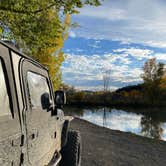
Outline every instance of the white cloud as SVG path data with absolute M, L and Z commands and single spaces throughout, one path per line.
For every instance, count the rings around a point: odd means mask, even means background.
M 127 66 L 121 66 L 120 69 L 118 65 L 117 68 L 114 69 L 113 71 L 114 71 L 111 76 L 113 77 L 116 82 L 119 82 L 126 83 L 130 84 L 134 82 L 140 82 L 143 80 L 140 77 L 140 76 L 142 73 L 142 69 L 140 68 L 130 68 Z
M 135 48 L 131 47 L 133 48 L 125 48 L 113 50 L 115 53 L 119 53 L 123 54 L 124 53 L 132 56 L 138 59 L 139 60 L 141 60 L 145 58 L 148 59 L 154 57 L 152 56 L 153 52 L 152 50 L 144 49 Z
M 153 41 L 148 41 L 144 43 L 146 44 L 145 45 L 151 46 L 154 47 L 162 48 L 166 48 L 166 41 L 155 41 L 157 42 Z
M 76 87 L 80 90 L 86 90 L 95 91 L 99 91 L 103 90 L 103 85 L 99 85 L 97 86 L 78 86 Z M 114 91 L 114 90 L 118 89 L 118 86 L 111 86 L 109 87 L 110 91 Z
M 166 52 L 165 54 L 163 53 L 158 53 L 153 56 L 156 58 L 156 59 L 166 61 Z
M 76 48 L 76 51 L 79 52 L 83 52 L 83 50 L 78 48 Z
M 87 8 L 83 8 L 81 11 L 81 15 L 84 16 L 92 17 L 97 18 L 103 19 L 114 20 L 122 20 L 126 18 L 126 11 L 122 9 L 115 8 L 111 8 L 110 4 L 109 6 L 103 6 L 103 5 L 99 7 L 98 8 L 94 7 L 91 6 Z
M 166 2 L 162 0 L 133 0 L 135 1 L 129 0 L 125 0 L 125 4 L 123 0 L 118 0 L 114 1 L 104 1 L 102 6 L 98 7 L 99 8 L 93 7 L 85 7 L 81 9 L 81 14 L 76 16 L 72 17 L 82 26 L 76 30 L 77 35 L 82 37 L 89 38 L 101 39 L 101 38 L 109 40 L 118 40 L 123 42 L 121 43 L 139 43 L 150 46 L 162 48 L 166 48 Z
M 101 47 L 97 44 L 99 43 L 94 43 L 96 44 L 89 44 L 88 46 L 92 47 L 93 48 L 99 48 Z
M 98 55 L 93 55 L 89 56 L 85 55 L 77 55 L 69 54 L 66 59 L 63 65 L 62 70 L 63 76 L 63 80 L 69 84 L 72 85 L 76 86 L 76 88 L 92 90 L 101 89 L 103 86 L 103 74 L 105 70 L 110 70 L 110 89 L 114 89 L 120 86 L 117 85 L 120 84 L 130 84 L 135 82 L 139 82 L 141 81 L 140 74 L 142 73 L 142 69 L 140 68 L 135 67 L 130 68 L 129 66 L 132 62 L 127 56 L 129 55 L 125 54 L 124 55 L 124 56 L 116 54 L 113 54 L 109 53 L 111 54 L 106 54 L 102 56 Z
M 76 33 L 75 32 L 71 30 L 70 32 L 69 30 L 69 35 L 71 38 L 75 38 L 76 37 Z

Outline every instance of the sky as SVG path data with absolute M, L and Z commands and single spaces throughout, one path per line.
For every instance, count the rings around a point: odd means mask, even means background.
M 77 22 L 80 26 L 77 28 L 70 28 L 69 37 L 66 42 L 63 49 L 66 55 L 66 59 L 62 66 L 62 78 L 64 83 L 73 86 L 78 89 L 85 90 L 90 90 L 94 91 L 103 89 L 103 76 L 106 71 L 110 71 L 110 90 L 114 90 L 129 85 L 134 85 L 142 82 L 140 75 L 143 73 L 142 68 L 146 60 L 154 57 L 161 62 L 166 63 L 166 0 L 105 0 L 100 7 L 86 6 L 80 10 L 80 14 L 72 16 L 72 23 Z

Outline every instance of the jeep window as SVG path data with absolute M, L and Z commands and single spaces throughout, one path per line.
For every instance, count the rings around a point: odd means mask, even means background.
M 28 85 L 29 92 L 31 105 L 32 108 L 40 108 L 42 109 L 41 99 L 42 95 L 46 93 L 47 94 L 48 94 L 50 98 L 50 94 L 49 87 L 48 85 L 47 78 L 44 77 L 38 74 L 28 71 L 27 75 Z
M 11 113 L 9 101 L 9 96 L 8 96 L 6 84 L 4 72 L 2 64 L 2 60 L 0 58 L 0 116 L 11 115 Z

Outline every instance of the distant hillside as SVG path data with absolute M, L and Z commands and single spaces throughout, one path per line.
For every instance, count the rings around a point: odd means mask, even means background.
M 124 91 L 129 92 L 133 90 L 135 90 L 142 91 L 143 87 L 142 84 L 137 84 L 139 85 L 132 85 L 121 88 L 120 88 L 114 92 L 118 93 Z
M 93 94 L 94 92 L 95 91 L 86 90 L 82 90 L 82 92 L 89 93 L 89 94 Z

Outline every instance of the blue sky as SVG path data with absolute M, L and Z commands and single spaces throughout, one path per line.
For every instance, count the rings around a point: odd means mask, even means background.
M 159 61 L 166 63 L 166 1 L 162 0 L 105 0 L 99 8 L 87 6 L 80 10 L 80 14 L 72 16 L 72 22 L 76 22 L 81 26 L 70 30 L 69 39 L 65 42 L 64 51 L 67 56 L 62 68 L 62 74 L 63 82 L 67 84 L 83 90 L 103 90 L 103 82 L 102 80 L 103 74 L 106 70 L 110 70 L 110 91 L 127 85 L 139 84 L 142 81 L 140 77 L 142 71 L 142 67 L 145 61 L 146 61 L 150 58 L 155 57 Z

